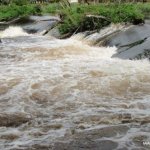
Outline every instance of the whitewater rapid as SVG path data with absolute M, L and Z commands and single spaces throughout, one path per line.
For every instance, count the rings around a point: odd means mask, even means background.
M 123 149 L 142 150 L 150 149 L 148 145 L 142 143 L 150 140 L 150 64 L 148 60 L 123 60 L 110 57 L 117 52 L 115 47 L 95 47 L 89 45 L 89 39 L 78 38 L 80 35 L 72 37 L 68 39 L 60 40 L 53 37 L 45 37 L 38 35 L 30 35 L 26 33 L 19 27 L 10 27 L 4 31 L 0 32 L 1 43 L 0 44 L 0 134 L 0 149 L 5 150 L 26 150 L 33 149 L 46 150 L 50 149 L 59 150 L 68 149 L 66 150 L 87 149 L 94 149 L 105 150 L 112 149 L 119 150 Z

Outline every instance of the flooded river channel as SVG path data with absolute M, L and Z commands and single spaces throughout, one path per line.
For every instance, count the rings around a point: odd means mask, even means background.
M 150 142 L 150 64 L 148 60 L 124 60 L 112 57 L 116 52 L 116 47 L 97 47 L 91 46 L 79 38 L 72 37 L 68 39 L 60 40 L 53 37 L 46 37 L 34 34 L 34 35 L 25 33 L 20 27 L 10 27 L 0 33 L 1 40 L 0 45 L 0 149 L 3 150 L 113 150 L 148 150 L 150 145 L 144 142 Z

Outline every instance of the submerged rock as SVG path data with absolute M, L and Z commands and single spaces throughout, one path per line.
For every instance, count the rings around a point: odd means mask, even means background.
M 55 143 L 54 148 L 53 146 L 53 150 L 59 150 L 57 149 L 62 150 L 92 150 L 90 149 L 95 150 L 107 150 L 111 149 L 112 150 L 117 148 L 118 144 L 115 142 L 110 140 L 94 141 L 91 139 L 86 138 L 84 139 L 80 139 L 72 141 L 67 143 L 66 142 L 62 143 L 64 142 L 59 142 Z
M 4 114 L 0 114 L 0 121 L 1 119 L 0 123 L 0 127 L 4 126 L 7 127 L 16 127 L 22 125 L 22 124 L 27 122 L 30 121 L 31 118 L 26 115 L 22 113 L 18 113 L 10 114 L 2 113 Z
M 128 126 L 120 125 L 121 126 L 117 125 L 119 126 L 110 126 L 102 128 L 93 129 L 89 130 L 85 130 L 82 132 L 76 132 L 71 136 L 65 139 L 69 139 L 68 141 L 63 139 L 59 141 L 54 143 L 53 150 L 58 150 L 56 149 L 63 150 L 99 150 L 107 150 L 111 149 L 112 150 L 117 148 L 118 144 L 118 143 L 112 140 L 108 139 L 104 139 L 104 137 L 107 138 L 113 137 L 115 136 L 122 135 L 126 134 L 129 128 Z

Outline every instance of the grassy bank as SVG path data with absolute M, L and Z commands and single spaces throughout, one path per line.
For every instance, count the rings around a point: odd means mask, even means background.
M 60 25 L 59 30 L 60 28 L 61 33 L 74 32 L 77 30 L 81 31 L 85 31 L 82 29 L 88 30 L 92 29 L 90 30 L 98 29 L 109 24 L 111 21 L 111 23 L 128 22 L 134 23 L 137 20 L 143 20 L 144 18 L 144 14 L 142 10 L 142 5 L 138 6 L 134 4 L 123 4 L 119 5 L 115 4 L 99 4 L 97 5 L 75 5 L 70 8 L 67 8 L 62 10 L 64 23 Z M 97 20 L 97 19 L 90 18 L 86 18 L 85 16 L 90 14 L 99 16 L 103 16 L 106 18 L 105 20 L 101 19 Z
M 22 17 L 30 15 L 33 15 L 31 14 L 36 15 L 41 14 L 41 8 L 40 10 L 39 6 L 35 5 L 31 5 L 31 4 L 21 6 L 13 4 L 9 5 L 0 5 L 0 21 L 7 21 L 17 17 Z
M 12 4 L 9 6 L 0 6 L 0 21 L 9 20 L 16 17 L 21 16 L 27 16 L 33 14 L 35 15 L 40 14 L 61 14 L 62 19 L 63 23 L 59 25 L 59 29 L 62 34 L 68 33 L 68 32 L 72 33 L 87 30 L 92 30 L 99 29 L 104 26 L 108 25 L 109 23 L 113 23 L 126 22 L 135 23 L 135 21 L 140 21 L 144 19 L 144 17 L 149 15 L 150 13 L 150 3 L 142 4 L 144 3 L 129 3 L 119 4 L 121 5 L 111 3 L 109 4 L 98 4 L 94 5 L 94 4 L 89 5 L 83 4 L 72 4 L 71 7 L 58 3 L 48 4 L 42 5 L 29 4 L 23 5 L 21 6 Z M 88 15 L 103 16 L 105 19 L 90 18 L 86 17 Z

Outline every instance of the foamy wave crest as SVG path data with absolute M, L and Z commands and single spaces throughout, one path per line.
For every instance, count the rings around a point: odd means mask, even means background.
M 0 37 L 2 38 L 11 37 L 24 36 L 28 36 L 29 34 L 24 31 L 21 27 L 19 27 L 15 26 L 17 27 L 11 26 L 9 27 L 5 30 L 0 33 Z
M 85 52 L 85 55 L 79 56 L 82 57 L 87 57 L 87 56 L 91 58 L 91 56 L 94 60 L 95 58 L 104 59 L 111 59 L 112 55 L 114 55 L 116 52 L 117 48 L 115 46 L 113 47 L 94 47 L 89 45 L 85 43 L 83 39 L 78 40 L 74 39 L 71 37 L 69 40 L 68 38 L 66 42 L 66 40 L 61 40 L 60 42 L 62 47 L 62 45 L 65 47 L 69 46 L 68 47 L 72 50 L 74 49 L 75 52 L 80 51 Z M 70 52 L 70 50 L 67 51 Z M 58 43 L 57 45 L 59 45 Z M 66 44 L 67 46 L 65 46 Z

